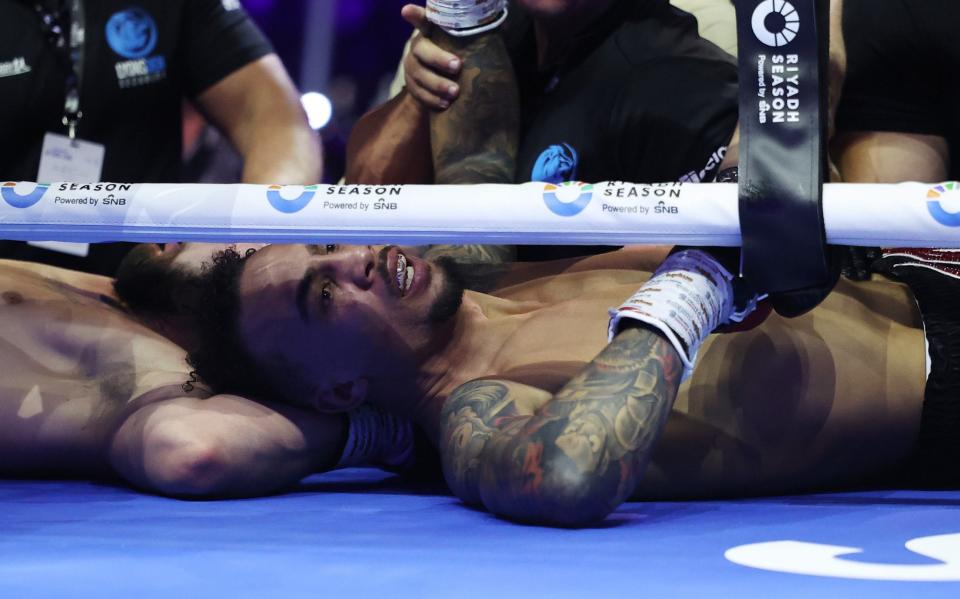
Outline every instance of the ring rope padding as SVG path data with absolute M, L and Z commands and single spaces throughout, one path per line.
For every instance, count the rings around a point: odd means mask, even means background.
M 11 240 L 104 242 L 109 241 L 309 242 L 330 241 L 357 243 L 462 243 L 596 245 L 655 244 L 738 246 L 740 242 L 737 184 L 701 183 L 632 184 L 623 182 L 498 185 L 313 185 L 309 186 L 184 184 L 54 183 L 9 182 L 0 184 L 0 238 Z M 937 248 L 960 247 L 960 182 L 937 184 L 825 184 L 822 210 L 828 243 L 838 245 Z

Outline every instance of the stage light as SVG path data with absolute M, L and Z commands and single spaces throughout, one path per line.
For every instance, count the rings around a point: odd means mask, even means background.
M 332 116 L 333 108 L 329 99 L 324 95 L 318 92 L 308 92 L 302 95 L 301 100 L 302 105 L 307 115 L 310 127 L 316 130 L 320 130 L 328 124 Z

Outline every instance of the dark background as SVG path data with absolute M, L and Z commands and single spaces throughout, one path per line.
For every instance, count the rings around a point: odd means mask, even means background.
M 301 92 L 319 92 L 330 98 L 333 108 L 331 121 L 320 130 L 325 150 L 324 182 L 335 182 L 343 175 L 345 142 L 354 123 L 365 111 L 386 99 L 386 91 L 398 64 L 403 46 L 411 31 L 411 27 L 400 18 L 400 8 L 410 0 L 242 0 L 243 5 L 269 38 Z

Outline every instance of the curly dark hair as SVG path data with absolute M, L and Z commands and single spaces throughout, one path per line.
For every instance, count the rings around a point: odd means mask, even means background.
M 244 257 L 232 248 L 214 254 L 211 264 L 205 267 L 199 283 L 199 299 L 194 308 L 194 318 L 198 343 L 188 355 L 188 361 L 195 370 L 196 375 L 218 393 L 227 393 L 262 399 L 274 399 L 277 394 L 271 381 L 261 373 L 261 369 L 247 350 L 239 326 L 240 303 L 238 284 L 246 259 L 255 252 L 251 249 Z

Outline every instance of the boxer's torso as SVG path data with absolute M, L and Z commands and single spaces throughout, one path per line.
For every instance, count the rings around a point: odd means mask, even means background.
M 106 451 L 110 436 L 128 413 L 147 402 L 185 395 L 182 385 L 190 379 L 184 350 L 130 317 L 117 303 L 108 278 L 26 263 L 0 261 L 0 474 L 67 473 L 84 476 L 106 469 Z
M 888 472 L 912 452 L 919 423 L 925 377 L 924 340 L 914 301 L 906 287 L 885 280 L 861 284 L 843 282 L 821 307 L 798 319 L 788 320 L 773 316 L 757 329 L 741 333 L 711 336 L 701 350 L 697 370 L 681 390 L 642 491 L 647 496 L 746 494 L 787 491 L 854 483 L 863 477 Z M 650 273 L 627 269 L 630 261 L 614 255 L 592 257 L 589 270 L 577 272 L 584 264 L 569 271 L 507 287 L 497 292 L 497 298 L 477 295 L 491 321 L 517 320 L 491 360 L 490 372 L 473 378 L 505 378 L 543 389 L 544 402 L 606 345 L 607 310 L 629 297 L 648 277 Z

